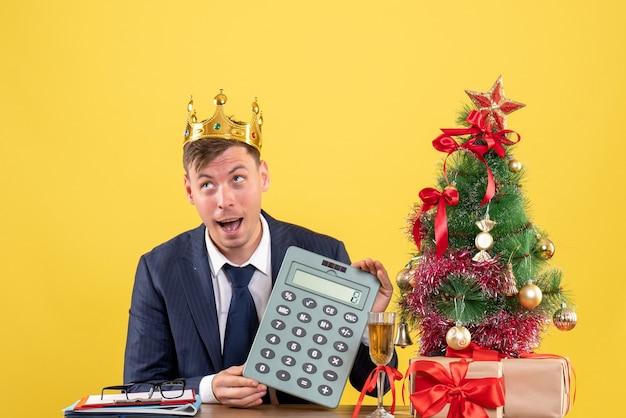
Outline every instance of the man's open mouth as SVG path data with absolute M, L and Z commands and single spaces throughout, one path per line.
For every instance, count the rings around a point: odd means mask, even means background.
M 234 219 L 225 221 L 219 221 L 218 223 L 225 232 L 232 232 L 237 230 L 240 226 L 243 220 L 243 218 L 236 218 L 238 219 Z

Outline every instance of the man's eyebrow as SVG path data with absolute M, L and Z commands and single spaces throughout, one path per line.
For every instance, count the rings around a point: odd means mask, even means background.
M 232 174 L 240 169 L 242 169 L 248 171 L 245 165 L 241 164 L 232 168 L 229 172 L 229 174 Z
M 245 165 L 241 164 L 234 167 L 228 172 L 229 175 L 232 174 L 241 169 L 248 171 L 247 167 Z M 198 178 L 209 178 L 209 179 L 213 178 L 213 176 L 209 174 L 203 172 L 199 172 L 198 174 Z

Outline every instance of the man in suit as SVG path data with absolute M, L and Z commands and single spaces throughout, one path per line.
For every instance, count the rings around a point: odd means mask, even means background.
M 222 112 L 227 97 L 221 92 L 214 98 L 218 108 L 212 118 L 198 123 L 190 101 L 183 155 L 185 188 L 189 202 L 194 205 L 202 221 L 201 226 L 183 233 L 142 256 L 137 269 L 130 310 L 124 369 L 124 382 L 140 382 L 171 379 L 185 379 L 188 387 L 195 389 L 204 401 L 239 407 L 252 407 L 264 402 L 299 403 L 303 401 L 284 393 L 277 393 L 256 381 L 242 376 L 243 364 L 224 364 L 225 341 L 230 302 L 233 297 L 233 288 L 224 266 L 255 266 L 248 287 L 259 319 L 264 310 L 287 248 L 293 245 L 348 264 L 350 260 L 342 242 L 296 225 L 278 221 L 261 209 L 262 194 L 269 189 L 270 179 L 267 163 L 260 159 L 262 117 L 254 101 L 252 121 L 247 124 L 235 121 Z M 382 284 L 372 310 L 385 311 L 392 297 L 392 285 L 381 262 L 365 259 L 352 265 L 376 276 Z M 360 390 L 374 366 L 370 359 L 367 346 L 361 343 L 350 377 L 351 384 Z M 398 365 L 395 354 L 391 365 Z

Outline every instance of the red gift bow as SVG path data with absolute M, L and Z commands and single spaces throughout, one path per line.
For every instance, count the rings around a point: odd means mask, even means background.
M 449 403 L 448 418 L 489 418 L 484 408 L 494 408 L 503 406 L 505 402 L 504 387 L 504 381 L 503 377 L 495 378 L 465 379 L 469 363 L 464 359 L 459 360 L 461 361 L 449 363 L 450 372 L 441 364 L 434 361 L 422 360 L 412 363 L 406 373 L 407 376 L 415 371 L 415 389 L 410 398 L 412 405 L 422 418 L 427 418 L 433 416 Z
M 436 189 L 432 188 L 425 188 L 420 191 L 419 196 L 423 202 L 417 215 L 413 228 L 413 237 L 419 251 L 420 250 L 422 237 L 420 215 L 433 207 L 437 207 L 437 211 L 435 219 L 435 231 L 436 255 L 438 260 L 448 247 L 448 232 L 446 210 L 446 206 L 453 206 L 458 204 L 459 200 L 458 191 L 454 188 L 447 188 L 440 192 Z
M 386 366 L 377 366 L 370 374 L 362 390 L 352 416 L 352 418 L 356 418 L 360 410 L 365 394 L 372 391 L 377 387 L 378 375 L 380 371 L 384 371 L 386 374 L 389 380 L 392 393 L 392 404 L 390 408 L 390 413 L 393 414 L 395 410 L 396 399 L 395 392 L 395 386 L 394 381 L 402 379 L 403 375 L 398 370 L 393 367 L 384 365 Z
M 488 178 L 487 188 L 480 206 L 485 204 L 491 200 L 495 194 L 495 182 L 489 166 L 483 157 L 489 150 L 493 149 L 501 158 L 505 158 L 506 152 L 503 145 L 512 145 L 520 141 L 521 137 L 519 134 L 511 130 L 501 130 L 493 132 L 490 122 L 486 121 L 485 116 L 476 110 L 472 110 L 465 120 L 471 125 L 469 128 L 441 129 L 443 133 L 433 140 L 433 144 L 434 148 L 442 152 L 448 152 L 448 157 L 454 152 L 463 149 L 469 151 L 480 161 L 484 164 L 487 170 Z M 473 135 L 473 138 L 460 145 L 451 136 L 460 136 L 462 135 Z M 505 135 L 513 132 L 517 137 L 517 141 L 511 141 Z M 444 162 L 444 176 L 447 181 L 446 166 L 446 162 Z M 486 143 L 485 145 L 476 143 L 481 139 Z

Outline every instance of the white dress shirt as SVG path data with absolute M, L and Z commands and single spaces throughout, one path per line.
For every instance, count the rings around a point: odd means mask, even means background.
M 238 267 L 250 264 L 256 268 L 248 287 L 254 301 L 259 321 L 265 311 L 272 289 L 271 266 L 271 239 L 268 225 L 265 219 L 261 215 L 262 234 L 260 243 L 248 261 L 240 265 L 230 262 L 218 249 L 210 238 L 207 229 L 205 235 L 205 241 L 208 254 L 217 311 L 221 345 L 223 350 L 226 325 L 232 293 L 232 286 L 223 269 L 224 264 L 230 264 Z M 200 397 L 204 403 L 218 403 L 212 389 L 212 382 L 214 375 L 209 375 L 202 378 L 199 387 Z

